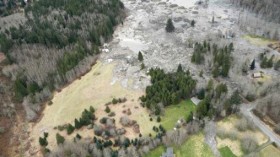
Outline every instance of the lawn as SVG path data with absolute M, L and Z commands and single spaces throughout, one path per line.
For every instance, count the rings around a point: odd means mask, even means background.
M 260 157 L 277 157 L 278 156 L 279 157 L 280 155 L 280 150 L 273 146 L 274 145 L 270 145 L 266 147 L 260 151 Z
M 198 133 L 200 134 L 193 135 L 183 144 L 181 146 L 173 147 L 174 151 L 174 152 L 176 155 L 176 157 L 214 157 L 211 150 L 208 146 L 208 145 L 204 143 L 204 136 L 202 133 Z M 159 156 L 163 153 L 162 152 L 166 151 L 166 147 L 165 149 L 162 145 L 154 150 L 148 153 L 145 157 L 161 157 Z
M 186 118 L 190 113 L 190 112 L 195 110 L 195 104 L 190 100 L 186 100 L 188 101 L 183 101 L 177 105 L 173 105 L 166 108 L 165 110 L 165 114 L 162 118 L 162 119 L 161 123 L 163 127 L 167 130 L 173 129 L 177 121 L 181 118 Z
M 233 153 L 229 147 L 227 146 L 220 148 L 219 150 L 222 157 L 238 157 L 234 154 Z
M 163 147 L 165 146 L 160 146 L 150 152 L 146 155 L 143 157 L 160 157 L 164 151 L 165 151 L 167 150 Z
M 196 135 L 192 135 L 182 146 L 175 148 L 175 151 L 176 157 L 214 157 L 214 156 L 211 150 L 207 144 L 205 143 L 204 142 L 204 134 L 200 133 Z

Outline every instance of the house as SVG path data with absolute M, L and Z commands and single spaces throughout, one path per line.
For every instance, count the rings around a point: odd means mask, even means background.
M 254 78 L 261 78 L 262 77 L 262 73 L 258 72 L 257 73 L 253 73 L 252 76 Z
M 160 157 L 175 157 L 174 153 L 173 152 L 173 148 L 172 147 L 168 147 L 166 151 L 167 152 L 162 153 L 162 156 Z

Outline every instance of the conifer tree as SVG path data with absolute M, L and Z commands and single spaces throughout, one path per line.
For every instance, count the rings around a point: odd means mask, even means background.
M 251 64 L 250 67 L 251 70 L 254 70 L 255 68 L 255 59 L 254 59 Z
M 167 23 L 165 28 L 166 32 L 171 33 L 169 32 L 174 32 L 175 28 L 171 19 L 169 18 L 167 21 Z
M 143 60 L 143 56 L 141 52 L 142 51 L 139 51 L 138 55 L 138 59 L 141 63 Z

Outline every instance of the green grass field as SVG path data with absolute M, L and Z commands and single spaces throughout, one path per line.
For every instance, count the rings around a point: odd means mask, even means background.
M 186 100 L 188 101 L 183 101 L 179 104 L 178 105 L 174 105 L 170 106 L 165 109 L 165 114 L 162 118 L 162 119 L 161 123 L 163 127 L 167 130 L 173 129 L 177 121 L 181 118 L 186 118 L 190 113 L 190 112 L 195 110 L 195 104 L 190 100 Z
M 229 147 L 227 146 L 225 147 L 223 147 L 219 149 L 220 153 L 222 157 L 238 157 L 234 154 L 233 153 Z
M 279 157 L 280 155 L 280 150 L 273 146 L 274 145 L 270 145 L 266 147 L 260 151 L 260 157 Z
M 173 147 L 176 157 L 214 157 L 214 156 L 211 151 L 207 144 L 204 143 L 204 136 L 202 133 L 198 133 L 200 134 L 193 135 L 183 144 L 181 146 Z M 145 157 L 160 157 L 162 153 L 162 152 L 166 151 L 166 147 L 165 149 L 162 145 L 154 150 L 148 153 Z

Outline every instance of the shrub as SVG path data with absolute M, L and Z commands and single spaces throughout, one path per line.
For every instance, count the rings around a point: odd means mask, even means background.
M 64 143 L 65 139 L 65 138 L 58 133 L 57 132 L 56 137 L 57 145 L 62 144 Z
M 152 117 L 151 119 L 150 117 L 150 121 L 153 121 Z
M 77 139 L 81 139 L 82 137 L 78 134 L 76 134 L 76 137 Z
M 116 115 L 115 112 L 111 112 L 107 115 L 110 117 L 114 117 Z
M 108 106 L 106 106 L 105 111 L 106 113 L 110 113 L 111 110 L 110 109 Z
M 70 124 L 68 124 L 67 127 L 67 133 L 68 135 L 72 134 L 75 129 L 75 127 L 74 127 Z
M 39 144 L 44 147 L 48 145 L 48 143 L 46 137 L 42 138 L 43 137 L 39 137 Z
M 159 115 L 157 118 L 157 122 L 161 122 L 161 119 Z
M 118 102 L 119 101 L 115 98 L 113 98 L 112 102 L 113 104 L 117 104 Z
M 95 110 L 91 105 L 90 107 L 90 112 L 94 113 L 95 111 Z

